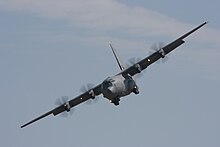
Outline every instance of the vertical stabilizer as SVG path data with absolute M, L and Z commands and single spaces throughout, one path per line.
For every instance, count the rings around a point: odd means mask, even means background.
M 109 44 L 115 57 L 118 64 L 122 72 L 124 69 L 125 69 L 117 54 L 116 51 L 111 44 L 111 42 L 109 42 Z

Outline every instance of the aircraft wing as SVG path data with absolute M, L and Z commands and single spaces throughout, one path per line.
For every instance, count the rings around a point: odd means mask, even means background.
M 147 57 L 130 67 L 123 71 L 122 70 L 122 74 L 128 74 L 132 76 L 136 74 L 141 72 L 141 71 L 145 69 L 150 65 L 158 60 L 163 57 L 170 52 L 181 45 L 186 41 L 182 40 L 187 37 L 187 36 L 191 34 L 206 24 L 208 23 L 206 22 L 204 22 L 204 23 L 198 26 L 182 36 L 170 43 L 161 49 L 163 49 L 163 56 L 161 52 L 162 51 L 157 51 L 151 55 Z
M 55 116 L 65 111 L 67 111 L 68 112 L 71 108 L 76 106 L 92 98 L 95 98 L 92 96 L 96 96 L 100 94 L 101 94 L 101 84 L 99 84 L 99 85 L 78 96 L 75 98 L 74 98 L 66 103 L 61 105 L 46 113 L 27 123 L 21 126 L 21 128 L 22 128 L 35 122 L 49 115 L 53 114 Z M 93 93 L 90 92 L 92 91 Z

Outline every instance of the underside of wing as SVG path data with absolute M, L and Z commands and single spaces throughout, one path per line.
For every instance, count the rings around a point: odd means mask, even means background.
M 136 74 L 141 72 L 143 70 L 147 68 L 147 67 L 161 58 L 164 58 L 166 54 L 167 54 L 184 43 L 186 41 L 182 40 L 187 37 L 187 36 L 191 34 L 206 24 L 208 23 L 206 22 L 204 22 L 204 23 L 193 29 L 187 33 L 170 43 L 149 56 L 138 62 L 132 66 L 123 71 L 122 74 L 128 74 L 132 76 Z
M 46 113 L 40 116 L 25 124 L 21 126 L 21 128 L 26 127 L 26 126 L 31 124 L 49 115 L 53 114 L 55 116 L 61 113 L 66 111 L 69 112 L 71 108 L 76 106 L 92 98 L 93 100 L 97 95 L 101 94 L 101 84 L 99 84 L 99 85 L 89 90 L 75 98 L 74 98 L 71 100 L 61 105 Z

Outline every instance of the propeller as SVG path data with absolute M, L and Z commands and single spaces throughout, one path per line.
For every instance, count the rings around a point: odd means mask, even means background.
M 139 57 L 134 57 L 132 58 L 131 58 L 127 61 L 132 65 L 133 65 L 139 62 L 140 60 L 141 62 L 141 58 Z
M 128 62 L 127 67 L 129 67 L 134 65 L 143 59 L 139 57 L 133 57 L 129 59 L 128 58 Z M 143 76 L 143 72 L 145 71 L 142 71 L 142 72 L 135 75 L 134 77 L 135 81 Z
M 57 98 L 55 102 L 55 105 L 60 106 L 61 105 L 68 104 L 68 102 L 69 96 L 62 96 L 61 98 Z M 74 109 L 72 107 L 72 110 L 71 108 L 69 112 L 66 111 L 60 114 L 60 116 L 65 117 L 69 116 L 67 115 L 72 115 L 74 113 Z
M 154 52 L 151 51 L 148 53 L 153 54 L 155 52 L 156 50 L 156 52 L 163 48 L 165 45 L 165 43 L 163 42 L 157 42 L 159 43 L 155 43 L 149 48 L 154 51 Z M 158 60 L 157 63 L 161 63 L 159 62 L 162 61 L 162 63 L 166 62 L 168 59 L 168 57 L 166 56 L 163 58 L 161 59 L 163 60 Z
M 165 46 L 165 43 L 163 42 L 160 42 L 152 44 L 151 49 L 155 51 L 158 51 Z
M 83 85 L 80 89 L 80 91 L 84 93 L 87 92 L 88 92 L 93 88 L 94 88 L 95 85 L 91 83 L 87 83 L 89 84 Z M 89 104 L 96 103 L 97 103 L 99 99 L 99 97 L 95 97 L 94 99 L 90 99 L 86 101 L 85 102 L 85 103 L 91 105 Z

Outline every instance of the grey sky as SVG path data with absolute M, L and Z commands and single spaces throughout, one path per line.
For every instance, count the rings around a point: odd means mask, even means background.
M 75 146 L 81 147 L 88 146 L 121 146 L 184 147 L 205 146 L 220 147 L 219 107 L 220 69 L 219 64 L 220 48 L 220 22 L 218 18 L 219 2 L 214 0 L 208 1 L 171 1 L 162 2 L 149 0 L 145 1 L 141 0 L 133 1 L 117 0 L 66 0 L 62 1 L 52 0 L 9 0 L 0 2 L 0 105 L 0 114 L 1 118 L 0 125 L 0 146 Z M 170 54 L 167 62 L 163 64 L 154 64 L 147 69 L 144 75 L 138 82 L 141 94 L 124 97 L 117 108 L 101 97 L 97 104 L 89 105 L 84 104 L 77 106 L 74 115 L 67 118 L 50 116 L 24 129 L 20 129 L 20 125 L 55 107 L 54 103 L 57 98 L 64 95 L 73 97 L 80 94 L 79 90 L 81 86 L 87 83 L 98 84 L 108 76 L 116 74 L 119 70 L 107 42 L 112 41 L 114 46 L 125 63 L 131 57 L 144 57 L 148 55 L 150 46 L 154 43 L 160 41 L 168 43 L 204 21 L 211 21 L 208 25 L 186 39 L 186 43 Z

